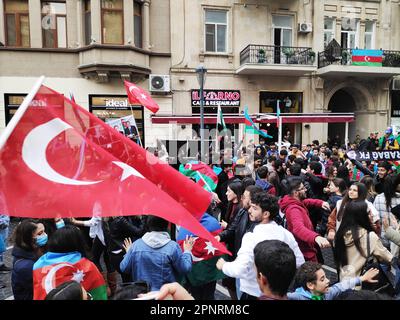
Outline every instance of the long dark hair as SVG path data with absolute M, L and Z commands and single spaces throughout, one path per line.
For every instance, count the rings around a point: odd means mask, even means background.
M 369 232 L 373 231 L 371 223 L 369 219 L 368 211 L 368 207 L 367 203 L 363 200 L 356 200 L 348 203 L 345 208 L 345 213 L 343 216 L 343 220 L 335 236 L 334 257 L 338 267 L 348 265 L 348 260 L 346 246 L 344 238 L 346 233 L 349 231 L 351 231 L 355 246 L 362 256 L 367 257 L 366 253 L 364 253 L 361 247 L 360 242 L 360 228 L 364 228 Z
M 351 183 L 349 175 L 349 171 L 347 167 L 343 165 L 341 166 L 339 166 L 337 170 L 337 178 L 341 178 L 345 181 L 347 186 L 350 186 Z
M 344 214 L 344 210 L 347 204 L 348 203 L 352 201 L 365 201 L 367 197 L 368 193 L 368 191 L 366 187 L 363 183 L 358 182 L 354 182 L 351 186 L 355 185 L 356 187 L 357 185 L 358 194 L 358 198 L 353 200 L 349 198 L 349 192 L 347 192 L 343 198 L 341 205 L 337 214 L 337 221 L 341 221 Z
M 236 181 L 236 180 L 228 184 L 228 187 L 236 194 L 238 202 L 237 204 L 233 203 L 233 201 L 229 201 L 228 204 L 226 214 L 224 218 L 229 223 L 231 219 L 233 219 L 236 214 L 238 211 L 241 205 L 241 201 L 244 190 L 241 181 Z
M 397 197 L 396 194 L 396 190 L 398 186 L 400 183 L 400 175 L 396 174 L 397 175 L 391 175 L 386 178 L 384 182 L 384 194 L 387 210 L 388 211 L 390 211 L 391 207 L 391 203 L 393 198 Z
M 13 236 L 14 240 L 16 246 L 24 250 L 31 252 L 35 251 L 36 247 L 35 248 L 35 243 L 33 237 L 33 235 L 37 228 L 38 228 L 37 221 L 32 219 L 26 219 L 19 223 L 16 228 Z

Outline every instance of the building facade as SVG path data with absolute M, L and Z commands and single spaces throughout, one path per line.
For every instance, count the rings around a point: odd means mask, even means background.
M 343 1 L 339 0 L 150 0 L 68 0 L 64 1 L 18 0 L 0 0 L 0 55 L 0 127 L 4 128 L 23 97 L 41 74 L 46 76 L 46 85 L 67 95 L 72 91 L 77 102 L 104 120 L 134 113 L 146 146 L 155 146 L 158 139 L 193 139 L 193 130 L 199 131 L 199 85 L 196 72 L 196 66 L 203 65 L 207 68 L 205 84 L 205 113 L 215 115 L 219 103 L 225 116 L 240 115 L 247 105 L 250 114 L 275 113 L 279 104 L 282 113 L 289 115 L 298 113 L 317 114 L 355 113 L 355 121 L 349 124 L 349 140 L 354 140 L 356 133 L 365 138 L 370 132 L 381 131 L 388 125 L 400 128 L 400 81 L 395 80 L 400 73 L 400 0 Z M 295 143 L 308 143 L 315 139 L 323 141 L 338 134 L 344 143 L 345 123 L 308 123 L 308 122 L 284 124 L 284 132 L 290 131 Z M 153 97 L 160 106 L 160 110 L 155 117 L 138 105 L 130 109 L 122 83 L 125 78 L 151 91 Z M 380 64 L 354 65 L 355 49 L 366 49 L 380 56 Z M 229 125 L 237 130 L 239 140 L 243 134 L 243 125 L 233 120 Z M 260 125 L 276 138 L 277 131 L 274 123 Z M 206 123 L 206 128 L 211 129 L 216 125 Z M 179 116 L 193 119 L 188 121 Z

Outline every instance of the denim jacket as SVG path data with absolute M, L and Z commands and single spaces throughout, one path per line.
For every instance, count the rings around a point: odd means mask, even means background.
M 135 241 L 126 254 L 121 262 L 120 267 L 121 271 L 127 273 L 131 274 L 134 281 L 140 280 L 150 282 L 152 291 L 159 290 L 162 285 L 166 283 L 175 282 L 178 274 L 185 274 L 191 271 L 192 263 L 192 257 L 189 251 L 182 252 L 179 246 L 176 242 L 171 240 L 168 232 L 147 232 L 142 238 Z

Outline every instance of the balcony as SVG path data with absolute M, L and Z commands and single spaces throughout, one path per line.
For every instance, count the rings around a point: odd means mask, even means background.
M 384 50 L 383 49 L 382 66 L 358 66 L 352 64 L 352 49 L 347 49 L 340 48 L 337 50 L 328 50 L 318 53 L 318 66 L 317 75 L 324 77 L 363 77 L 388 78 L 400 74 L 400 51 Z
M 236 74 L 247 75 L 268 75 L 291 76 L 300 76 L 311 73 L 316 70 L 316 66 L 314 66 L 315 54 L 310 47 L 295 47 L 266 45 L 249 45 L 240 52 L 240 67 L 236 70 Z

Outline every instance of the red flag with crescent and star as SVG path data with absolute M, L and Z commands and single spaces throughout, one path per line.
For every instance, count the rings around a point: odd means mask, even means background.
M 95 211 L 100 217 L 128 215 L 154 215 L 186 228 L 219 246 L 214 237 L 198 222 L 211 202 L 211 194 L 200 187 L 161 160 L 115 130 L 92 114 L 57 92 L 42 85 L 23 115 L 16 125 L 0 152 L 0 188 L 3 192 L 10 216 L 39 218 L 72 217 L 92 217 Z
M 128 97 L 130 103 L 133 104 L 139 104 L 145 107 L 152 112 L 155 113 L 159 110 L 159 107 L 157 103 L 150 97 L 149 93 L 135 84 L 132 83 L 125 80 L 124 83 L 125 87 Z

